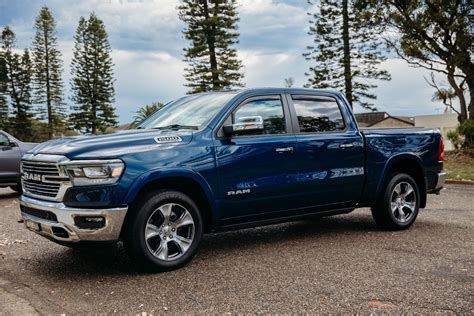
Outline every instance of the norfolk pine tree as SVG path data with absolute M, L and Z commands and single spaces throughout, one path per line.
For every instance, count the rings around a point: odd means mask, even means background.
M 48 125 L 48 137 L 52 138 L 56 133 L 64 128 L 64 123 L 66 112 L 63 102 L 62 66 L 61 55 L 57 47 L 57 39 L 55 29 L 56 23 L 48 8 L 45 5 L 41 10 L 35 21 L 34 27 L 36 31 L 34 38 L 32 53 L 34 69 L 33 74 L 33 79 L 35 91 L 36 103 L 45 104 L 46 108 L 41 111 L 43 119 L 47 119 Z
M 7 96 L 7 80 L 6 65 L 2 52 L 0 52 L 0 129 L 6 129 L 8 121 L 8 117 L 9 111 Z
M 31 95 L 30 93 L 31 89 L 32 65 L 28 51 L 26 48 L 21 56 L 14 52 L 15 44 L 15 35 L 9 27 L 5 27 L 1 35 L 2 51 L 1 53 L 5 68 L 6 87 L 6 93 L 9 97 L 12 111 L 8 124 L 8 131 L 21 140 L 29 140 L 33 137 L 32 132 Z
M 180 19 L 187 24 L 183 32 L 185 38 L 190 41 L 190 46 L 184 49 L 184 61 L 188 63 L 185 76 L 187 82 L 186 86 L 190 88 L 190 93 L 195 93 L 207 91 L 228 89 L 234 87 L 244 86 L 241 82 L 243 76 L 241 72 L 242 64 L 237 55 L 237 51 L 233 46 L 238 43 L 237 23 L 239 19 L 236 10 L 237 4 L 235 0 L 183 0 L 182 4 L 178 7 Z
M 71 81 L 72 95 L 71 99 L 76 105 L 72 107 L 71 122 L 75 128 L 84 132 L 95 134 L 99 131 L 103 132 L 109 127 L 113 127 L 117 125 L 117 116 L 112 105 L 114 101 L 113 72 L 113 63 L 110 55 L 111 49 L 103 22 L 94 15 L 96 14 L 91 14 L 88 20 L 81 16 L 74 39 L 75 43 L 71 71 L 72 77 Z
M 302 55 L 308 60 L 312 62 L 310 69 L 305 75 L 309 77 L 308 82 L 304 87 L 319 88 L 329 88 L 338 90 L 344 93 L 347 100 L 351 106 L 356 103 L 367 109 L 376 110 L 371 102 L 377 98 L 370 90 L 377 87 L 373 80 L 390 80 L 390 76 L 387 71 L 379 69 L 380 63 L 386 59 L 379 48 L 383 43 L 379 35 L 378 19 L 377 15 L 367 13 L 367 9 L 348 0 L 320 0 L 316 13 L 307 13 L 312 17 L 309 34 L 314 36 L 314 45 L 307 47 L 308 51 Z

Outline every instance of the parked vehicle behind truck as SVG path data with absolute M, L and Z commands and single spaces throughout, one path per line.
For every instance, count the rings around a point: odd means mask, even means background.
M 420 208 L 426 207 L 427 193 L 438 193 L 444 184 L 443 159 L 443 141 L 439 131 L 430 129 L 359 130 L 350 108 L 341 93 L 319 90 L 270 88 L 208 93 L 185 96 L 163 107 L 134 130 L 112 134 L 56 140 L 45 142 L 23 157 L 22 168 L 24 193 L 21 198 L 21 213 L 27 228 L 63 245 L 76 245 L 86 242 L 113 241 L 122 240 L 129 255 L 143 267 L 156 270 L 174 269 L 188 263 L 196 253 L 204 233 L 288 221 L 316 215 L 324 216 L 346 213 L 360 207 L 370 207 L 375 221 L 382 229 L 395 230 L 407 229 L 414 223 Z
M 36 143 L 23 142 L 4 131 L 0 130 L 0 187 L 9 187 L 17 192 L 21 192 L 21 185 L 20 162 L 22 155 L 37 145 Z

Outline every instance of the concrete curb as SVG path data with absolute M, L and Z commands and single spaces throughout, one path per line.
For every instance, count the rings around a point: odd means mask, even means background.
M 449 184 L 455 184 L 470 185 L 474 185 L 474 181 L 462 180 L 448 180 L 450 179 L 446 180 L 446 183 Z

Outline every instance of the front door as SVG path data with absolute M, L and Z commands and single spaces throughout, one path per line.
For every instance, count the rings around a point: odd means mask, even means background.
M 280 211 L 291 207 L 291 197 L 295 189 L 292 185 L 290 174 L 293 167 L 294 152 L 296 144 L 289 117 L 288 109 L 281 95 L 269 95 L 250 98 L 239 105 L 226 120 L 225 124 L 233 124 L 243 122 L 246 118 L 260 116 L 263 120 L 264 130 L 252 135 L 225 137 L 218 137 L 216 144 L 216 160 L 219 179 L 219 205 L 224 225 L 245 221 L 244 218 L 250 219 L 249 215 L 257 216 Z

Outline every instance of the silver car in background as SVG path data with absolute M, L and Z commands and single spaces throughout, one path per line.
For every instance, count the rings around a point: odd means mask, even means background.
M 36 143 L 30 143 L 22 142 L 11 135 L 1 130 L 0 131 L 0 187 L 10 187 L 17 192 L 21 192 L 21 183 L 20 162 L 22 155 L 37 145 Z

